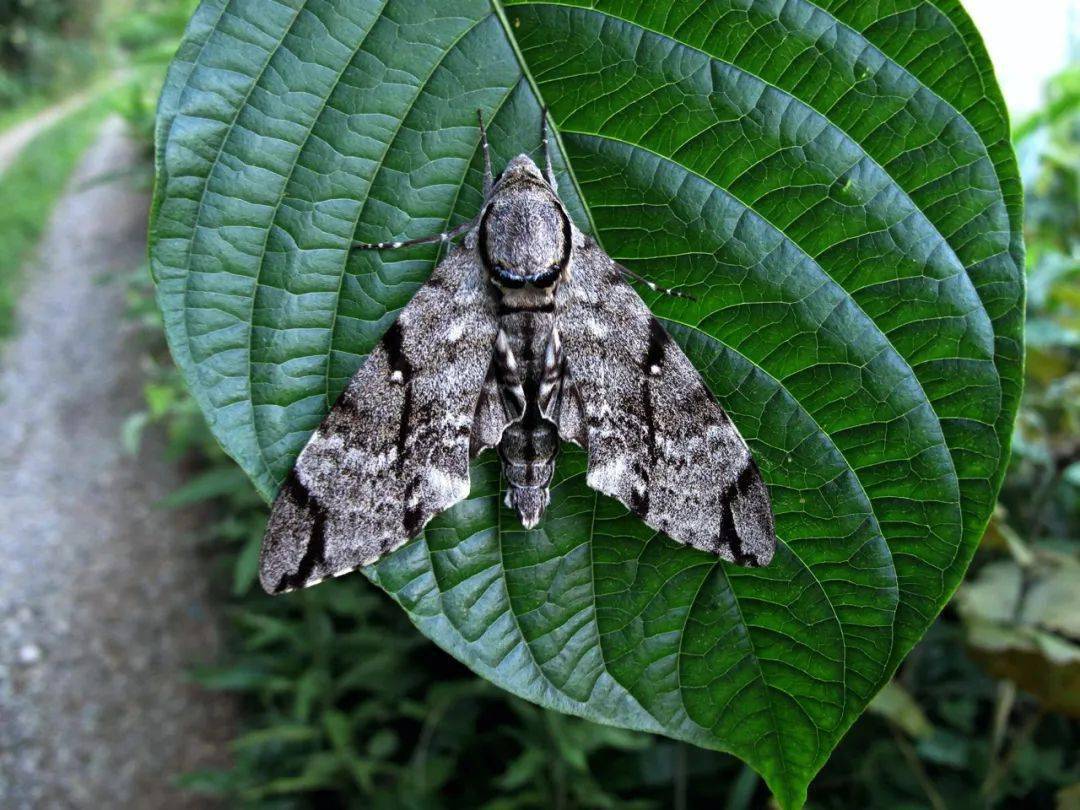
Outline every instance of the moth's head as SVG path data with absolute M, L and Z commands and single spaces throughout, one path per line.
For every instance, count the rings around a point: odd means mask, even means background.
M 500 176 L 499 186 L 506 186 L 518 182 L 538 182 L 546 185 L 546 181 L 541 171 L 537 165 L 528 155 L 523 153 L 512 159 L 506 166 Z
M 572 237 L 570 223 L 560 202 L 533 161 L 525 155 L 520 155 L 507 165 L 481 219 L 479 234 L 479 246 L 484 264 L 493 282 L 503 289 L 516 289 L 528 285 L 542 288 L 551 287 L 557 282 L 569 262 Z

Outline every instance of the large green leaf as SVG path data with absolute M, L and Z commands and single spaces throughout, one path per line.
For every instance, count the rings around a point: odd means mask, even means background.
M 558 136 L 561 189 L 575 217 L 615 258 L 660 282 L 690 290 L 697 300 L 649 299 L 749 440 L 772 491 L 781 545 L 772 566 L 754 571 L 728 566 L 656 535 L 615 503 L 585 488 L 581 454 L 565 454 L 549 517 L 527 533 L 498 505 L 498 468 L 490 461 L 475 466 L 473 496 L 367 574 L 396 598 L 424 633 L 487 679 L 545 706 L 628 727 L 651 730 L 737 754 L 762 773 L 784 807 L 800 805 L 810 779 L 956 588 L 989 515 L 1004 467 L 1020 383 L 1022 295 L 1019 188 L 1003 105 L 978 36 L 956 0 L 742 0 L 523 2 L 385 0 L 205 0 L 167 78 L 159 116 L 158 183 L 152 226 L 153 266 L 171 347 L 216 435 L 269 499 L 333 399 L 430 269 L 436 249 L 349 255 L 349 243 L 429 234 L 473 215 L 481 202 L 476 108 L 486 111 L 498 163 L 537 145 L 540 102 L 548 103 Z

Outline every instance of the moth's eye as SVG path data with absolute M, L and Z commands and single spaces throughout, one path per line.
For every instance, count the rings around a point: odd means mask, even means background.
M 506 265 L 500 263 L 494 263 L 491 267 L 491 273 L 493 277 L 504 286 L 514 288 L 523 286 L 525 280 L 514 274 Z
M 542 288 L 549 287 L 555 283 L 559 276 L 561 269 L 561 264 L 557 262 L 550 265 L 535 276 L 530 278 L 530 280 L 534 286 Z

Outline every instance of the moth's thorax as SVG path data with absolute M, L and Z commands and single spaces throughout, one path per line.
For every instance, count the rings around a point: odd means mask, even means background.
M 504 312 L 525 311 L 554 310 L 555 293 L 556 286 L 538 287 L 527 285 L 520 288 L 503 288 L 499 290 L 499 297 L 500 311 Z
M 532 162 L 522 156 L 511 162 L 496 188 L 481 219 L 478 241 L 482 259 L 491 281 L 504 291 L 526 288 L 554 288 L 569 263 L 572 231 L 569 221 L 556 194 L 541 177 Z

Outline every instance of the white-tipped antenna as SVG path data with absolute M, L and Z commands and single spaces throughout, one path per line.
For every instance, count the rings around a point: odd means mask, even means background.
M 375 243 L 353 242 L 350 249 L 363 250 L 372 250 L 395 249 L 439 242 L 447 242 L 470 229 L 475 225 L 476 219 L 464 222 L 449 230 L 435 235 L 400 241 L 391 241 Z
M 673 297 L 682 298 L 688 300 L 697 300 L 694 296 L 670 288 L 662 287 L 649 279 L 615 262 L 615 267 L 624 277 L 638 281 L 644 284 L 652 291 Z
M 482 111 L 477 108 L 477 115 L 480 134 L 480 144 L 483 152 L 484 170 L 483 191 L 484 203 L 486 204 L 492 193 L 494 182 L 491 161 L 489 143 Z

